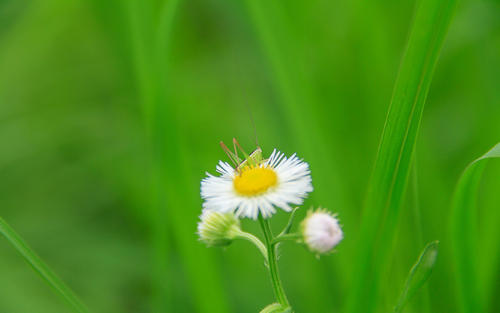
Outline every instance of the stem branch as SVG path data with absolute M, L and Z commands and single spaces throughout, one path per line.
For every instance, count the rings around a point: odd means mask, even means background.
M 293 234 L 288 234 L 280 235 L 274 238 L 272 242 L 273 245 L 283 241 L 298 241 L 301 237 L 302 236 L 298 233 L 291 233 Z
M 268 260 L 268 254 L 266 246 L 260 241 L 257 237 L 250 233 L 242 231 L 241 231 L 239 232 L 238 233 L 237 238 L 242 239 L 249 241 L 255 245 L 259 250 L 265 259 Z

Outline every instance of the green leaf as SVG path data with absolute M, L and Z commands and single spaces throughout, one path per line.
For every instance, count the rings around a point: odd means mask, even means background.
M 362 312 L 367 313 L 373 312 L 376 308 L 381 277 L 386 273 L 396 226 L 403 195 L 406 189 L 412 156 L 425 101 L 439 54 L 456 5 L 456 0 L 437 1 L 433 0 L 423 0 L 419 2 L 394 89 L 391 103 L 386 120 L 371 181 L 369 185 L 363 220 L 361 226 L 358 248 L 354 270 L 356 274 L 347 304 L 347 312 L 352 313 Z
M 72 306 L 75 312 L 84 313 L 89 312 L 88 310 L 77 297 L 70 288 L 66 286 L 63 282 L 40 258 L 27 244 L 7 223 L 5 220 L 0 217 L 0 232 L 8 241 L 21 255 L 25 260 L 44 280 L 50 286 Z
M 489 151 L 468 165 L 462 174 L 456 187 L 452 202 L 452 211 L 450 224 L 454 258 L 457 271 L 456 272 L 458 297 L 461 312 L 469 313 L 478 313 L 485 312 L 485 308 L 484 293 L 479 283 L 477 269 L 478 263 L 477 256 L 479 252 L 477 246 L 478 240 L 477 219 L 476 202 L 478 189 L 481 176 L 488 159 L 495 158 L 500 158 L 500 142 Z
M 434 267 L 436 260 L 438 252 L 439 242 L 435 241 L 428 244 L 424 249 L 420 255 L 417 261 L 413 266 L 410 271 L 406 281 L 405 286 L 399 297 L 397 304 L 394 309 L 393 313 L 400 313 L 405 305 L 424 284 L 430 276 Z

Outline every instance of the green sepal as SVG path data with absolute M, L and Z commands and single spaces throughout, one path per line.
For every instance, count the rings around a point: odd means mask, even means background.
M 258 313 L 292 313 L 292 309 L 289 307 L 284 307 L 280 304 L 278 303 L 274 303 L 267 306 L 262 310 Z

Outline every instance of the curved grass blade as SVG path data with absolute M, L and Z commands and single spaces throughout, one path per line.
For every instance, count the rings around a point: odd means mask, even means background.
M 431 0 L 423 0 L 419 3 L 395 85 L 391 103 L 386 120 L 371 181 L 369 186 L 363 219 L 361 226 L 358 248 L 354 270 L 355 275 L 352 290 L 347 303 L 347 312 L 352 313 L 364 312 L 369 313 L 373 312 L 377 306 L 378 292 L 381 276 L 386 272 L 401 203 L 407 184 L 411 160 L 425 101 L 439 54 L 456 5 L 456 0 L 435 1 Z
M 70 288 L 65 285 L 64 283 L 40 258 L 27 244 L 7 223 L 5 220 L 0 217 L 0 232 L 7 240 L 21 255 L 25 260 L 45 281 L 51 287 L 65 300 L 72 306 L 75 312 L 83 313 L 87 313 L 89 312 L 85 305 L 80 301 Z
M 430 276 L 434 267 L 436 260 L 438 252 L 439 242 L 435 241 L 428 244 L 424 249 L 420 255 L 417 261 L 413 266 L 410 271 L 406 281 L 405 286 L 403 290 L 393 311 L 393 313 L 401 313 L 405 305 L 422 286 L 423 286 Z
M 481 176 L 488 159 L 495 158 L 500 158 L 500 142 L 490 150 L 467 166 L 459 180 L 452 201 L 452 211 L 450 224 L 451 228 L 451 237 L 453 244 L 453 252 L 456 265 L 457 289 L 458 293 L 459 305 L 461 312 L 468 313 L 477 313 L 486 312 L 484 297 L 484 293 L 478 279 L 478 263 L 476 258 L 478 251 L 477 245 L 478 239 L 476 203 L 478 189 Z

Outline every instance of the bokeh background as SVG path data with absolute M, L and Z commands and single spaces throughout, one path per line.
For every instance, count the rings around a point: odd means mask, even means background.
M 95 312 L 256 312 L 274 300 L 264 264 L 254 247 L 246 242 L 237 242 L 225 249 L 207 248 L 196 239 L 196 223 L 202 207 L 198 186 L 206 171 L 214 172 L 217 161 L 226 158 L 218 143 L 236 137 L 248 151 L 255 147 L 254 128 L 265 154 L 276 147 L 288 154 L 296 152 L 310 163 L 315 190 L 298 215 L 301 219 L 309 206 L 323 206 L 339 214 L 346 235 L 336 254 L 318 259 L 301 246 L 283 245 L 279 262 L 285 287 L 296 312 L 339 312 L 344 306 L 353 275 L 351 270 L 365 192 L 416 1 L 300 1 L 150 0 L 0 0 L 0 213 Z M 453 261 L 447 236 L 450 200 L 456 181 L 466 165 L 500 140 L 500 3 L 494 0 L 465 0 L 460 3 L 444 45 L 425 108 L 417 145 L 416 164 L 404 204 L 391 259 L 391 270 L 382 287 L 381 312 L 387 312 L 394 305 L 407 273 L 427 241 L 441 240 L 441 248 L 437 266 L 428 284 L 407 307 L 407 312 L 457 312 Z M 71 312 L 2 237 L 0 244 L 0 312 L 11 313 Z M 500 312 L 500 249 L 499 164 L 490 161 L 480 189 L 480 279 L 486 291 L 490 312 Z M 283 226 L 288 216 L 281 212 L 271 220 L 276 229 Z M 242 226 L 260 235 L 256 222 L 245 220 Z

